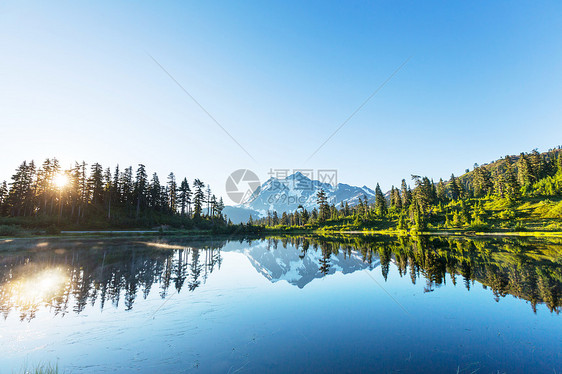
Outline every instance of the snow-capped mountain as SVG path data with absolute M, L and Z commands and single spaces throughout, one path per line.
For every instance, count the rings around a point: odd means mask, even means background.
M 254 193 L 251 199 L 246 203 L 225 208 L 224 213 L 235 223 L 247 221 L 250 215 L 255 218 L 266 216 L 268 211 L 275 211 L 279 214 L 293 212 L 301 205 L 308 211 L 318 207 L 316 200 L 318 191 L 322 188 L 326 194 L 329 203 L 338 206 L 342 203 L 351 205 L 355 205 L 359 202 L 359 198 L 367 198 L 370 203 L 374 202 L 375 192 L 366 186 L 358 187 L 340 183 L 334 185 L 311 179 L 299 172 L 297 172 L 282 179 L 272 177 L 260 186 Z

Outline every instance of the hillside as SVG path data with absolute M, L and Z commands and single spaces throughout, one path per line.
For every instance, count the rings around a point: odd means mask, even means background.
M 258 222 L 276 230 L 283 230 L 303 228 L 330 231 L 372 230 L 389 232 L 464 231 L 484 232 L 488 231 L 501 232 L 527 231 L 562 232 L 562 149 L 558 147 L 542 153 L 535 151 L 502 158 L 483 165 L 474 165 L 473 169 L 456 178 L 453 174 L 448 181 L 441 180 L 436 183 L 428 177 L 412 176 L 412 189 L 404 179 L 399 189 L 394 188 L 386 194 L 375 192 L 374 199 L 343 207 L 331 205 L 328 201 L 321 202 L 311 211 L 296 212 L 285 215 L 275 222 L 263 220 Z

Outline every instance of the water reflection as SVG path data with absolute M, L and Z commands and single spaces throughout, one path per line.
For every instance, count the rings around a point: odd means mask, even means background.
M 42 307 L 61 317 L 70 312 L 81 313 L 87 305 L 99 304 L 102 309 L 109 303 L 116 308 L 123 304 L 126 311 L 132 309 L 138 296 L 146 299 L 152 289 L 157 288 L 161 298 L 166 298 L 170 292 L 193 291 L 205 284 L 209 276 L 221 266 L 221 251 L 236 251 L 244 254 L 256 270 L 271 282 L 284 281 L 301 288 L 316 279 L 339 272 L 344 274 L 379 267 L 386 280 L 391 264 L 396 267 L 401 277 L 409 277 L 414 284 L 419 281 L 425 282 L 425 293 L 446 284 L 447 273 L 455 286 L 459 281 L 468 289 L 475 286 L 476 282 L 489 289 L 497 301 L 509 294 L 528 301 L 536 312 L 537 304 L 544 303 L 551 312 L 560 313 L 562 286 L 562 245 L 559 240 L 544 241 L 525 239 L 480 239 L 427 237 L 407 238 L 369 237 L 283 237 L 233 242 L 221 241 L 170 240 L 148 241 L 115 240 L 111 241 L 78 241 L 64 240 L 48 242 L 18 241 L 0 244 L 0 311 L 6 319 L 10 313 L 18 313 L 20 320 L 32 320 Z
M 195 247 L 186 245 L 179 247 L 168 248 L 166 243 L 140 242 L 130 243 L 118 241 L 116 242 L 65 242 L 41 243 L 30 250 L 15 250 L 6 246 L 0 246 L 1 250 L 8 251 L 0 256 L 0 311 L 6 319 L 11 311 L 18 311 L 20 320 L 29 320 L 34 318 L 40 307 L 46 307 L 56 315 L 64 315 L 71 311 L 77 313 L 82 312 L 88 304 L 94 305 L 98 300 L 102 310 L 108 302 L 116 308 L 123 302 L 126 310 L 132 309 L 138 295 L 146 298 L 153 287 L 158 287 L 160 296 L 165 299 L 172 285 L 178 293 L 187 283 L 187 288 L 192 291 L 206 281 L 208 275 L 220 266 L 220 249 L 225 242 L 193 243 Z

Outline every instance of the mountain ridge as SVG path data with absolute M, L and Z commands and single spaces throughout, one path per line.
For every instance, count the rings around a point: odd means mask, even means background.
M 309 178 L 298 171 L 283 178 L 269 177 L 253 194 L 252 198 L 247 202 L 232 206 L 225 207 L 224 214 L 234 223 L 247 222 L 250 216 L 254 218 L 266 217 L 268 212 L 289 213 L 296 211 L 301 206 L 309 211 L 318 207 L 316 196 L 320 189 L 324 190 L 329 204 L 338 205 L 346 203 L 351 206 L 359 204 L 359 199 L 366 198 L 370 204 L 374 202 L 375 192 L 367 186 L 359 187 L 343 183 L 332 184 Z

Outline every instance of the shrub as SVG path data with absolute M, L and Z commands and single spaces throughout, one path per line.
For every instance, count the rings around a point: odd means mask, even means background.
M 20 235 L 24 233 L 24 230 L 20 227 L 16 225 L 0 225 L 0 236 L 15 236 Z
M 546 218 L 562 218 L 562 200 L 555 205 L 552 206 L 545 215 Z
M 509 220 L 515 218 L 516 215 L 514 210 L 509 208 L 507 208 L 499 213 L 498 217 L 504 220 Z
M 61 232 L 60 228 L 59 228 L 54 225 L 50 225 L 46 230 L 46 234 L 49 235 L 57 235 L 61 233 Z

